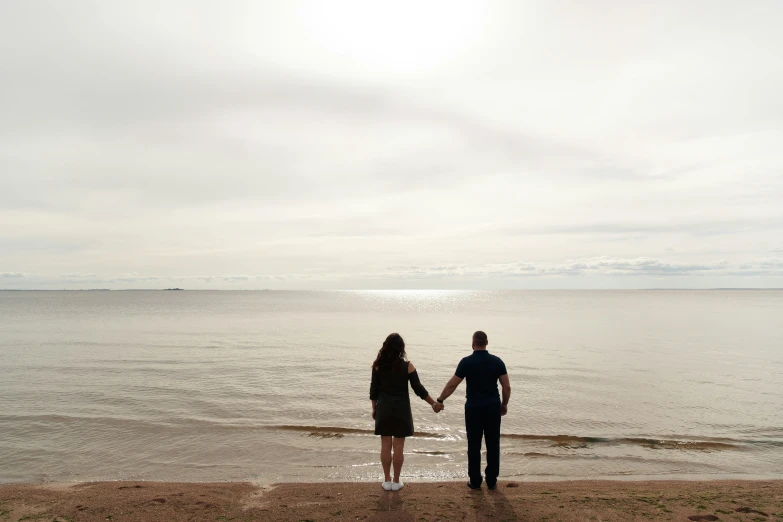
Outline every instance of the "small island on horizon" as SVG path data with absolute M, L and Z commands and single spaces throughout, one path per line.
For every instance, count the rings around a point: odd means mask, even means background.
M 183 289 L 181 288 L 167 288 L 163 290 L 166 291 L 183 291 Z

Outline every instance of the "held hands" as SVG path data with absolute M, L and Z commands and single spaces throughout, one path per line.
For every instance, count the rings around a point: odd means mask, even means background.
M 437 413 L 438 413 L 444 409 L 444 405 L 441 403 L 436 402 L 431 405 L 431 406 L 434 412 Z

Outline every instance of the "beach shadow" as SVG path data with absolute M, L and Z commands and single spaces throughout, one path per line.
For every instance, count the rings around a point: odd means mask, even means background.
M 493 491 L 483 489 L 469 492 L 467 494 L 476 520 L 490 520 L 494 522 L 506 522 L 526 520 L 519 515 L 515 510 L 512 504 L 498 486 L 498 489 Z
M 415 518 L 412 513 L 406 512 L 404 496 L 396 492 L 383 492 L 378 498 L 377 504 L 374 515 L 369 520 L 378 522 L 390 520 L 406 522 L 414 522 Z

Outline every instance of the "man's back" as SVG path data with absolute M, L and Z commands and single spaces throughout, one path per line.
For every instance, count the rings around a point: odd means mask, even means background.
M 504 362 L 498 357 L 491 354 L 485 350 L 476 350 L 470 355 L 461 360 L 455 373 L 457 377 L 466 379 L 467 385 L 466 397 L 468 402 L 473 403 L 495 400 L 500 397 L 497 386 L 499 377 L 507 374 Z

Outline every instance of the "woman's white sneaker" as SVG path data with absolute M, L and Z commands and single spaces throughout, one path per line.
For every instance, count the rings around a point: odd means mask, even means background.
M 400 482 L 392 482 L 391 485 L 391 491 L 397 491 L 401 490 L 404 486 L 404 484 L 401 479 Z
M 394 484 L 390 481 L 386 481 L 382 483 L 382 488 L 387 491 L 392 491 L 392 484 Z

